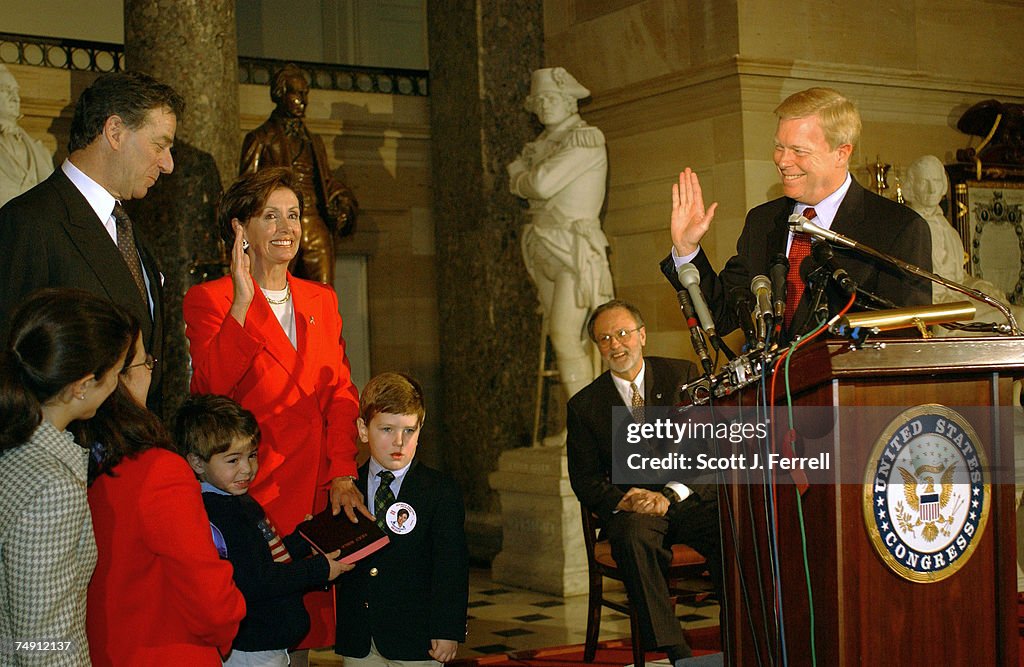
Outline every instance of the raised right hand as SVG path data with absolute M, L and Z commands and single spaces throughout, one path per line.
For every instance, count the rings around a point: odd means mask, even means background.
M 243 248 L 243 229 L 238 220 L 234 219 L 231 224 L 236 236 L 232 245 L 230 261 L 230 273 L 233 285 L 233 299 L 230 314 L 244 327 L 247 312 L 253 300 L 255 294 L 252 280 L 250 273 L 251 261 Z
M 697 251 L 701 240 L 708 230 L 718 205 L 717 201 L 705 210 L 702 193 L 697 174 L 687 167 L 679 176 L 679 182 L 672 187 L 672 209 L 670 223 L 671 237 L 676 256 L 685 257 Z

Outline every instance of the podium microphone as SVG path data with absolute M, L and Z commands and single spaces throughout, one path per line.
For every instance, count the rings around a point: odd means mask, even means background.
M 800 277 L 806 286 L 805 294 L 810 290 L 810 308 L 804 320 L 802 329 L 793 329 L 793 332 L 805 329 L 809 319 L 813 316 L 814 325 L 827 321 L 829 317 L 829 304 L 825 292 L 828 280 L 826 269 L 819 264 L 813 255 L 808 255 L 801 263 L 799 270 Z
M 777 324 L 784 320 L 787 296 L 787 279 L 789 268 L 789 259 L 783 254 L 779 252 L 773 260 L 769 270 L 773 308 L 773 313 Z
M 685 263 L 678 268 L 677 275 L 680 282 L 687 290 L 701 326 L 707 334 L 708 338 L 716 350 L 725 354 L 726 358 L 730 360 L 735 359 L 736 355 L 726 346 L 717 333 L 715 324 L 699 286 L 700 281 L 699 270 L 691 263 Z
M 716 333 L 715 325 L 699 287 L 700 281 L 699 270 L 691 263 L 686 263 L 678 267 L 677 272 L 678 279 L 688 293 L 701 325 L 710 337 Z
M 881 252 L 838 233 L 818 227 L 802 215 L 794 214 L 789 217 L 790 231 L 808 233 L 815 238 L 823 239 L 835 244 L 852 249 L 886 264 L 897 267 L 905 272 L 928 280 L 987 304 L 999 311 L 1005 317 L 1013 335 L 1021 335 L 1022 331 L 1018 325 L 1013 314 L 1007 306 L 1000 301 L 989 296 L 980 291 L 955 282 L 890 255 Z
M 747 350 L 751 351 L 763 345 L 756 332 L 752 317 L 754 310 L 752 305 L 749 291 L 742 286 L 738 285 L 730 289 L 729 300 L 736 318 L 745 337 Z
M 815 261 L 823 270 L 827 272 L 831 280 L 835 282 L 847 296 L 853 296 L 856 294 L 858 287 L 856 283 L 844 268 L 836 266 L 834 262 L 834 254 L 831 246 L 828 242 L 818 241 L 812 244 L 811 253 Z
M 769 279 L 763 275 L 757 275 L 751 280 L 750 291 L 754 294 L 756 301 L 755 313 L 758 321 L 757 331 L 759 343 L 767 346 L 769 336 L 773 326 L 774 317 L 771 301 L 771 285 Z
M 706 374 L 710 376 L 714 372 L 714 367 L 707 350 L 703 332 L 695 315 L 693 305 L 686 290 L 677 291 L 677 298 L 685 318 L 690 335 L 692 345 L 700 360 Z

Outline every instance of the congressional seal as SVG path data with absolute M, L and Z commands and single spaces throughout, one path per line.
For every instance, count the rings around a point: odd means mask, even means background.
M 991 502 L 990 484 L 987 478 L 987 462 L 976 433 L 968 421 L 956 411 L 938 404 L 927 404 L 908 409 L 892 420 L 875 442 L 864 476 L 863 515 L 870 541 L 880 557 L 894 573 L 912 582 L 933 583 L 951 576 L 967 563 L 985 530 Z

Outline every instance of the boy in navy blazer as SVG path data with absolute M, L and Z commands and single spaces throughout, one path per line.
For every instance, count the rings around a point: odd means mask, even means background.
M 392 543 L 358 563 L 337 588 L 337 628 L 335 652 L 344 656 L 346 667 L 380 666 L 396 660 L 433 664 L 449 662 L 455 657 L 459 642 L 465 641 L 468 594 L 468 556 L 464 527 L 464 507 L 460 489 L 450 476 L 414 460 L 425 412 L 422 388 L 412 377 L 388 371 L 371 379 L 363 389 L 357 426 L 360 440 L 369 446 L 371 457 L 357 472 L 379 525 L 388 535 Z

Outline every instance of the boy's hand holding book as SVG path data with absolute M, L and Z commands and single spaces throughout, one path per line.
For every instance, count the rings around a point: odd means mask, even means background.
M 323 555 L 327 559 L 329 566 L 329 572 L 328 581 L 332 581 L 343 573 L 349 571 L 356 566 L 352 563 L 348 563 L 338 560 L 341 556 L 341 550 L 339 549 Z

